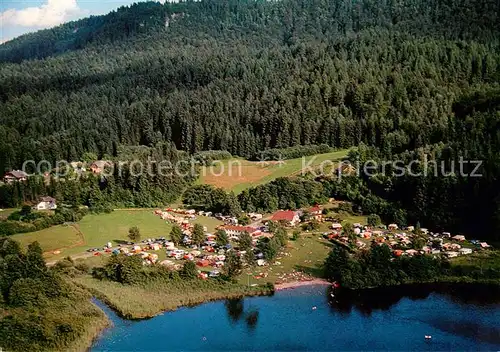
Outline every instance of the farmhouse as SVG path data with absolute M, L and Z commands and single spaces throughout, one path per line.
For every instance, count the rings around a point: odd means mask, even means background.
M 278 211 L 272 216 L 271 220 L 273 221 L 286 223 L 287 225 L 294 226 L 301 221 L 300 220 L 298 213 L 294 211 L 284 211 L 280 210 L 282 211 Z
M 27 180 L 28 174 L 23 171 L 19 170 L 14 170 L 9 172 L 8 172 L 4 175 L 3 179 L 4 183 L 20 182 L 25 181 Z
M 318 205 L 315 206 L 309 209 L 308 210 L 312 218 L 318 221 L 322 221 L 323 217 L 322 210 Z
M 112 165 L 111 161 L 99 160 L 94 162 L 90 165 L 90 170 L 95 174 L 99 174 L 103 172 L 104 171 L 106 167 L 111 167 Z
M 54 198 L 50 197 L 43 197 L 39 200 L 41 201 L 35 206 L 36 210 L 53 210 L 57 208 L 56 201 Z

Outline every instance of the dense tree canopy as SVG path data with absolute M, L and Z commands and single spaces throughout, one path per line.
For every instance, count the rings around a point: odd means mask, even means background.
M 155 156 L 172 161 L 185 160 L 187 151 L 200 164 L 237 155 L 253 159 L 297 156 L 320 150 L 366 145 L 368 150 L 361 158 L 414 160 L 427 152 L 449 164 L 461 156 L 484 160 L 485 177 L 474 180 L 457 177 L 377 177 L 342 180 L 341 187 L 333 182 L 283 181 L 236 196 L 208 188 L 209 200 L 185 197 L 186 203 L 236 215 L 241 208 L 250 211 L 300 207 L 333 195 L 353 201 L 363 211 L 401 224 L 418 221 L 432 227 L 461 229 L 491 236 L 500 228 L 499 143 L 500 20 L 498 2 L 487 0 L 448 0 L 359 1 L 297 0 L 271 1 L 232 0 L 207 0 L 172 3 L 139 3 L 102 16 L 96 16 L 24 36 L 0 45 L 0 171 L 20 168 L 26 160 L 40 161 L 109 159 L 119 161 Z M 102 210 L 114 206 L 159 206 L 175 200 L 197 176 L 136 176 L 116 173 L 105 179 L 91 176 L 80 183 L 68 182 L 46 186 L 40 178 L 19 186 L 0 188 L 0 206 L 13 207 L 47 194 Z M 316 145 L 308 149 L 299 145 Z
M 399 151 L 441 141 L 449 137 L 450 110 L 457 96 L 471 89 L 493 86 L 499 81 L 498 6 L 490 1 L 457 0 L 446 2 L 428 0 L 395 2 L 302 0 L 268 1 L 207 0 L 174 4 L 141 3 L 102 17 L 94 17 L 16 39 L 1 46 L 0 60 L 17 62 L 28 58 L 47 57 L 42 60 L 0 65 L 0 108 L 0 170 L 18 167 L 26 160 L 78 160 L 88 151 L 100 156 L 117 154 L 118 145 L 149 145 L 165 140 L 173 142 L 178 149 L 194 152 L 217 149 L 248 157 L 266 148 L 325 143 L 333 147 L 350 147 L 361 142 Z M 76 48 L 59 56 L 50 55 Z M 166 28 L 165 19 L 172 19 Z

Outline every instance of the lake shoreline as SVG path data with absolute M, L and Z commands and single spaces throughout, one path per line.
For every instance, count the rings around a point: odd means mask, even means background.
M 274 287 L 275 291 L 285 290 L 288 289 L 292 289 L 305 286 L 319 285 L 328 286 L 332 284 L 326 280 L 322 279 L 311 279 L 313 280 L 294 281 L 283 283 L 275 284 Z
M 108 308 L 121 319 L 135 321 L 148 320 L 159 316 L 168 312 L 173 312 L 180 308 L 187 307 L 192 307 L 211 302 L 232 299 L 262 296 L 272 296 L 277 292 L 310 286 L 330 286 L 332 282 L 319 278 L 308 280 L 296 281 L 274 284 L 272 288 L 264 285 L 260 286 L 260 290 L 256 290 L 252 292 L 246 291 L 242 289 L 241 292 L 219 292 L 216 296 L 206 297 L 193 301 L 188 302 L 164 309 L 158 311 L 153 314 L 135 314 L 125 313 L 104 294 L 97 290 L 86 287 L 99 302 Z M 393 286 L 382 286 L 371 288 L 366 288 L 353 290 L 345 288 L 341 290 L 345 292 L 351 292 L 356 295 L 363 294 L 370 292 L 376 292 L 380 290 L 401 290 L 402 293 L 409 288 L 424 288 L 433 285 L 445 284 L 459 287 L 461 285 L 477 285 L 492 284 L 491 282 L 487 283 L 474 280 L 466 282 L 460 281 L 449 281 L 442 280 L 431 282 L 409 283 Z M 108 320 L 108 324 L 95 331 L 94 337 L 90 340 L 86 337 L 87 347 L 89 350 L 94 343 L 108 328 L 112 327 L 112 320 L 104 310 L 103 312 Z M 500 286 L 497 283 L 492 286 Z M 80 287 L 85 287 L 81 284 Z
M 374 293 L 368 292 L 362 297 L 346 292 L 345 296 L 332 296 L 322 286 L 303 285 L 291 291 L 283 290 L 270 297 L 252 298 L 241 300 L 212 302 L 189 309 L 183 309 L 159 315 L 155 318 L 131 324 L 115 315 L 113 311 L 103 307 L 117 328 L 105 331 L 100 339 L 92 345 L 91 351 L 110 350 L 127 350 L 142 345 L 142 349 L 161 350 L 164 343 L 150 337 L 163 332 L 167 326 L 176 326 L 181 330 L 169 340 L 170 350 L 220 350 L 222 346 L 237 344 L 243 350 L 255 350 L 255 336 L 261 337 L 260 349 L 271 350 L 286 343 L 290 336 L 315 336 L 314 340 L 306 337 L 300 344 L 311 350 L 318 350 L 327 345 L 336 346 L 337 350 L 355 349 L 366 350 L 375 345 L 375 349 L 406 350 L 425 350 L 429 342 L 424 339 L 424 335 L 432 335 L 434 345 L 456 343 L 464 350 L 473 349 L 480 342 L 483 350 L 493 350 L 499 340 L 494 335 L 499 328 L 491 326 L 492 318 L 482 315 L 486 306 L 496 307 L 486 300 L 475 300 L 477 289 L 464 290 L 454 286 L 452 290 L 441 293 L 430 290 L 397 290 Z M 379 334 L 382 329 L 372 332 L 368 339 L 354 339 L 357 334 L 355 328 L 368 322 L 385 323 L 384 329 L 394 329 L 399 338 Z M 343 325 L 322 329 L 334 317 L 343 317 L 346 325 L 351 325 L 351 334 Z M 470 324 L 481 324 L 481 329 L 472 336 L 464 335 L 462 327 L 469 327 Z M 500 312 L 495 307 L 495 314 L 500 319 Z M 276 325 L 276 319 L 282 318 L 282 323 Z M 445 313 L 450 312 L 455 314 L 450 318 Z M 472 318 L 467 315 L 471 311 L 475 312 Z M 480 341 L 470 341 L 477 336 Z M 427 323 L 422 327 L 421 318 Z M 387 314 L 388 309 L 396 314 Z M 407 322 L 413 325 L 408 329 Z

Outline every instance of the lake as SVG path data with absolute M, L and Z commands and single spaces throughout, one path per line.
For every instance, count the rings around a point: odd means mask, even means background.
M 322 286 L 309 286 L 281 291 L 270 297 L 256 297 L 207 303 L 194 307 L 181 308 L 173 312 L 167 312 L 152 319 L 140 321 L 129 321 L 118 318 L 108 307 L 100 305 L 112 319 L 114 326 L 106 331 L 93 345 L 92 351 L 260 351 L 383 350 L 500 350 L 500 290 L 483 286 L 449 285 L 445 286 L 423 286 L 365 291 L 360 293 L 337 293 L 332 297 L 329 288 Z M 432 339 L 426 340 L 424 335 L 431 335 Z

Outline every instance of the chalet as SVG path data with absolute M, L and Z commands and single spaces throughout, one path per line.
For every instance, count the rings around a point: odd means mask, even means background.
M 106 167 L 111 167 L 112 165 L 111 161 L 99 160 L 94 162 L 90 165 L 90 170 L 95 174 L 99 174 L 103 172 L 104 171 Z
M 4 175 L 3 179 L 4 183 L 21 182 L 26 181 L 28 176 L 29 175 L 25 172 L 20 170 L 15 170 L 8 172 Z
M 388 227 L 388 229 L 393 231 L 398 229 L 398 226 L 395 224 L 389 224 Z
M 415 230 L 414 226 L 408 226 L 406 229 L 407 231 L 412 232 Z
M 280 210 L 282 211 L 278 211 L 274 214 L 273 215 L 271 219 L 273 221 L 279 222 L 283 222 L 290 226 L 294 226 L 301 221 L 300 220 L 298 213 L 295 211 L 286 211 Z
M 311 218 L 312 218 L 318 221 L 322 221 L 323 220 L 323 216 L 322 209 L 317 205 L 313 207 L 308 209 L 308 211 L 310 214 Z
M 50 197 L 42 197 L 40 200 L 40 201 L 35 207 L 36 210 L 54 210 L 57 208 L 56 201 L 54 198 Z
M 259 229 L 249 226 L 228 225 L 220 227 L 231 237 L 239 237 L 245 232 L 247 232 L 253 237 L 257 236 L 261 234 L 261 232 Z

